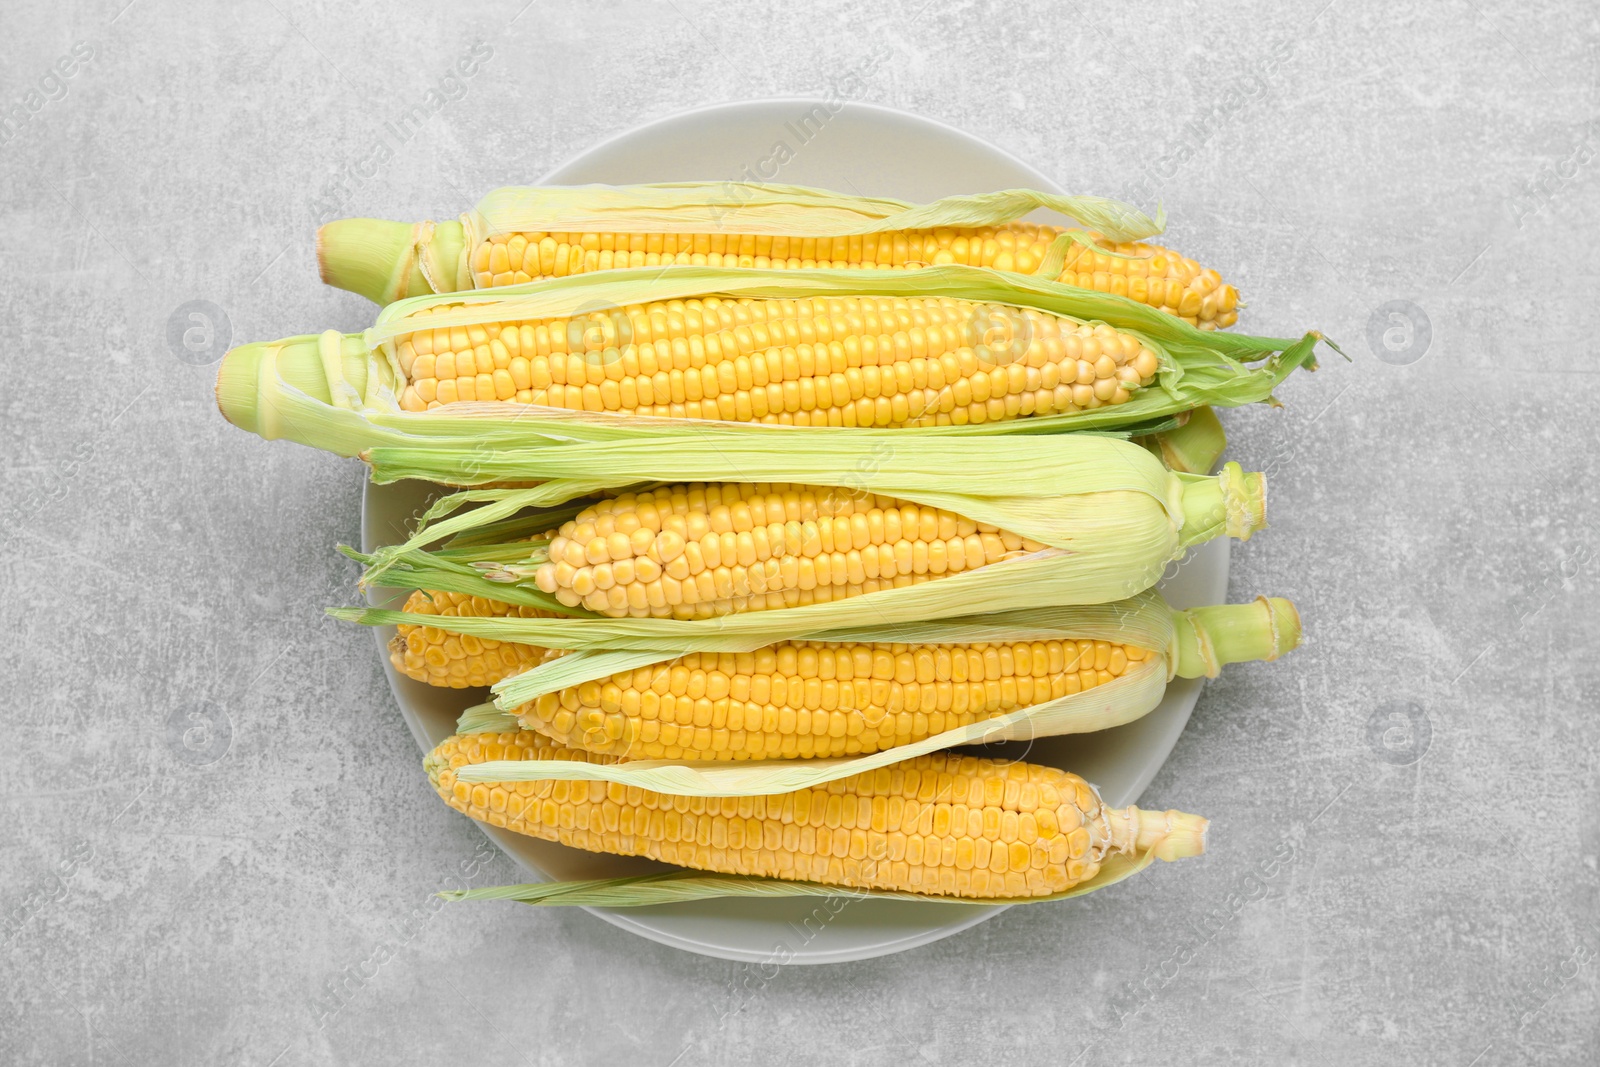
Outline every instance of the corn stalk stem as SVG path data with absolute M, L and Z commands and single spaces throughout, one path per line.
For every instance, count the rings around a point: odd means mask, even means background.
M 1174 637 L 1177 655 L 1176 672 L 1181 677 L 1216 677 L 1225 664 L 1254 660 L 1271 661 L 1298 646 L 1301 638 L 1301 623 L 1295 606 L 1288 599 L 1261 597 L 1251 604 L 1235 604 L 1195 608 L 1176 613 Z

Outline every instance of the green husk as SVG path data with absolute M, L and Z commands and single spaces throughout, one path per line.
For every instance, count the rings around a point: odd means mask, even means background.
M 819 435 L 799 449 L 792 440 L 758 439 L 731 440 L 714 431 L 685 433 L 667 450 L 654 443 L 618 442 L 603 448 L 583 444 L 555 445 L 542 449 L 521 469 L 542 480 L 536 487 L 511 490 L 477 489 L 443 498 L 428 509 L 408 547 L 507 518 L 524 508 L 558 505 L 602 491 L 615 491 L 644 482 L 776 482 L 838 488 L 848 494 L 881 494 L 947 509 L 1050 544 L 1069 545 L 1083 536 L 1081 511 L 1100 496 L 1098 511 L 1115 511 L 1135 497 L 1152 517 L 1163 511 L 1179 527 L 1192 522 L 1194 536 L 1201 536 L 1206 509 L 1199 497 L 1249 495 L 1242 471 L 1225 481 L 1170 472 L 1144 449 L 1118 438 L 1084 434 L 1000 438 L 979 449 L 949 438 L 887 439 L 881 436 Z M 492 458 L 482 469 L 499 481 L 515 462 Z M 461 510 L 467 504 L 488 505 L 476 511 Z
M 459 768 L 458 779 L 469 783 L 566 779 L 600 780 L 672 794 L 703 796 L 765 795 L 812 787 L 952 747 L 1095 731 L 1122 725 L 1156 708 L 1171 677 L 1214 677 L 1226 663 L 1274 659 L 1298 645 L 1301 629 L 1292 603 L 1262 597 L 1255 602 L 1174 612 L 1153 592 L 1120 603 L 1029 611 L 1008 611 L 895 626 L 870 625 L 806 635 L 807 639 L 833 642 L 943 644 L 1060 640 L 1101 640 L 1144 647 L 1158 654 L 1111 682 L 874 753 L 841 758 L 746 761 L 629 760 L 624 762 L 491 761 Z M 496 703 L 469 709 L 458 724 L 458 733 L 506 731 L 520 728 L 495 712 L 508 712 L 539 695 L 676 658 L 682 650 L 649 653 L 585 652 L 571 653 L 495 685 Z M 721 651 L 751 651 L 761 643 L 726 644 Z
M 922 206 L 897 199 L 860 197 L 800 186 L 735 182 L 689 182 L 625 186 L 511 187 L 494 190 L 458 221 L 408 223 L 365 218 L 333 220 L 317 231 L 317 255 L 322 281 L 385 304 L 402 297 L 474 289 L 477 283 L 467 263 L 472 249 L 492 237 L 513 232 L 690 233 L 745 233 L 812 237 L 857 235 L 891 230 L 1002 225 L 1044 207 L 1103 233 L 1110 242 L 1137 241 L 1161 232 L 1165 213 L 1153 220 L 1126 203 L 1099 197 L 1062 195 L 1026 190 L 952 196 Z M 1068 231 L 1056 240 L 1039 271 L 1059 275 L 1066 243 L 1095 244 L 1082 231 Z M 1103 255 L 1117 254 L 1094 245 Z
M 1130 430 L 1203 405 L 1232 406 L 1270 399 L 1273 388 L 1297 367 L 1312 366 L 1317 333 L 1293 340 L 1196 329 L 1181 320 L 1134 301 L 1038 278 L 959 266 L 937 266 L 914 271 L 725 269 L 692 266 L 593 273 L 486 291 L 414 298 L 388 306 L 365 334 L 305 336 L 235 348 L 224 358 L 216 385 L 219 404 L 229 421 L 269 439 L 284 438 L 367 460 L 377 481 L 416 477 L 458 485 L 537 478 L 554 453 L 582 447 L 594 478 L 608 477 L 615 447 L 674 448 L 685 439 L 704 436 L 730 449 L 760 442 L 790 450 L 801 433 L 808 452 L 821 440 L 840 438 L 877 440 L 892 448 L 920 438 L 1051 434 L 1073 430 Z M 641 303 L 715 294 L 733 297 L 859 295 L 946 297 L 1030 307 L 1086 322 L 1102 322 L 1133 333 L 1162 360 L 1157 384 L 1137 391 L 1127 403 L 1074 413 L 959 426 L 883 430 L 786 426 L 587 413 L 511 403 L 463 403 L 419 414 L 399 410 L 396 388 L 402 380 L 393 340 L 417 329 L 566 316 Z M 443 306 L 451 310 L 424 316 L 424 310 Z
M 845 236 L 898 230 L 977 227 L 1007 223 L 1042 208 L 1056 211 L 1119 242 L 1139 240 L 1160 233 L 1166 219 L 1161 211 L 1154 220 L 1125 202 L 1095 196 L 1054 194 L 1024 189 L 957 195 L 920 205 L 892 198 L 865 197 L 794 185 L 730 182 L 686 182 L 619 186 L 570 186 L 506 187 L 491 192 L 463 219 L 471 246 L 498 234 L 535 231 L 648 233 L 652 232 L 741 233 L 802 236 Z
M 1264 525 L 1262 481 L 1231 463 L 1217 476 L 1173 474 L 1142 448 L 1127 442 L 1088 435 L 1062 435 L 1035 439 L 997 438 L 980 458 L 953 442 L 930 438 L 884 452 L 875 467 L 850 463 L 847 447 L 858 438 L 832 438 L 818 451 L 775 450 L 740 452 L 741 474 L 755 481 L 811 483 L 855 467 L 861 484 L 852 488 L 930 504 L 1053 546 L 1028 555 L 930 581 L 820 604 L 741 613 L 708 620 L 608 617 L 562 603 L 534 586 L 533 569 L 546 557 L 543 539 L 425 551 L 428 542 L 469 535 L 486 522 L 512 536 L 530 536 L 550 527 L 544 515 L 517 516 L 525 506 L 562 499 L 577 488 L 558 480 L 524 490 L 474 490 L 436 501 L 410 542 L 351 556 L 367 564 L 365 585 L 436 589 L 544 609 L 561 618 L 415 616 L 382 609 L 334 609 L 336 618 L 368 624 L 421 624 L 474 636 L 582 651 L 734 651 L 841 627 L 902 624 L 966 615 L 994 607 L 1035 608 L 1116 602 L 1153 586 L 1170 560 L 1192 545 L 1223 533 L 1242 538 Z M 630 450 L 637 462 L 616 475 L 624 483 L 659 474 L 693 478 L 711 473 L 725 454 L 695 436 L 671 452 Z M 996 468 L 1010 472 L 998 480 L 988 473 Z
M 681 869 L 645 875 L 595 880 L 535 883 L 440 892 L 442 898 L 452 901 L 508 900 L 535 906 L 640 907 L 722 898 L 828 897 L 832 898 L 906 900 L 933 903 L 1003 906 L 1049 902 L 1077 897 L 1111 886 L 1146 869 L 1155 859 L 1158 844 L 1136 855 L 1113 853 L 1104 858 L 1096 875 L 1058 893 L 1031 897 L 974 899 L 881 890 L 866 890 L 815 883 L 743 876 L 710 874 Z
M 949 510 L 1061 549 L 1074 558 L 1061 564 L 1096 584 L 1071 602 L 1117 599 L 1147 587 L 1179 550 L 1224 534 L 1245 540 L 1265 523 L 1263 480 L 1231 463 L 1217 476 L 1171 473 L 1146 449 L 1118 439 L 1086 434 L 998 438 L 980 452 L 946 438 L 921 438 L 894 444 L 852 435 L 817 437 L 812 448 L 776 447 L 763 442 L 731 446 L 709 433 L 689 435 L 669 450 L 622 443 L 609 449 L 609 474 L 603 479 L 589 474 L 595 449 L 582 446 L 553 447 L 540 453 L 539 474 L 547 480 L 531 488 L 470 490 L 441 498 L 426 511 L 411 539 L 368 555 L 367 584 L 397 584 L 387 573 L 445 569 L 470 579 L 485 569 L 470 564 L 491 561 L 462 549 L 430 560 L 416 551 L 445 538 L 467 536 L 498 560 L 516 555 L 509 543 L 490 547 L 481 533 L 487 526 L 519 539 L 553 528 L 573 513 L 522 512 L 567 504 L 576 497 L 648 483 L 729 480 L 847 487 L 843 492 L 880 494 Z M 518 567 L 503 567 L 500 584 L 521 583 L 530 596 L 536 592 Z M 558 609 L 555 599 L 540 595 L 515 602 Z M 484 595 L 486 577 L 454 591 Z M 522 545 L 525 553 L 542 553 L 541 541 Z

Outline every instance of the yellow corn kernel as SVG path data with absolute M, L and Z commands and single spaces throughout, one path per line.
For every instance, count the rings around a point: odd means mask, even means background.
M 1131 335 L 1036 311 L 964 300 L 851 296 L 795 299 L 690 299 L 671 315 L 639 305 L 581 318 L 496 323 L 474 330 L 489 341 L 476 341 L 467 329 L 420 330 L 396 340 L 399 350 L 412 352 L 401 393 L 407 410 L 425 410 L 462 401 L 533 402 L 559 408 L 672 418 L 704 418 L 781 424 L 889 427 L 944 425 L 1066 413 L 1107 403 L 1153 383 L 1161 361 Z M 520 338 L 516 355 L 502 338 Z
M 612 616 L 704 618 L 745 610 L 822 603 L 967 571 L 1046 546 L 1011 534 L 979 533 L 977 524 L 953 512 L 870 495 L 812 487 L 739 483 L 695 483 L 621 495 L 585 510 L 554 532 L 548 561 L 534 572 L 536 585 L 562 602 Z M 627 523 L 631 532 L 596 536 L 596 522 Z M 617 560 L 634 561 L 626 582 L 616 571 Z
M 808 734 L 807 757 L 826 758 L 859 755 L 887 749 L 1068 694 L 1056 684 L 1063 664 L 1079 654 L 1075 642 L 1045 641 L 1013 644 L 902 645 L 786 642 L 768 646 L 739 663 L 734 657 L 699 652 L 543 696 L 514 710 L 520 724 L 574 748 L 630 759 L 743 760 L 793 757 Z M 1155 654 L 1137 647 L 1093 642 L 1097 663 L 1103 648 L 1106 666 L 1089 674 L 1076 691 L 1108 683 Z M 693 730 L 713 725 L 713 701 L 724 706 L 709 748 Z M 982 683 L 975 691 L 954 684 L 969 678 Z M 662 731 L 668 723 L 678 728 L 666 736 Z M 673 702 L 662 702 L 657 694 L 674 696 Z

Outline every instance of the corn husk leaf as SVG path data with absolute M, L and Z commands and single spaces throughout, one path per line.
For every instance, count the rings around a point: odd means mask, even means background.
M 674 233 L 741 233 L 808 237 L 860 235 L 894 230 L 979 227 L 1006 224 L 1040 208 L 1055 211 L 1118 242 L 1140 240 L 1161 232 L 1166 218 L 1161 211 L 1154 220 L 1127 203 L 1097 196 L 1056 194 L 1024 189 L 951 196 L 922 205 L 891 198 L 865 197 L 794 185 L 723 181 L 611 185 L 507 187 L 492 191 L 462 218 L 468 248 L 497 235 L 521 232 Z
M 685 434 L 667 450 L 657 443 L 619 442 L 607 445 L 554 445 L 540 450 L 524 464 L 496 457 L 482 468 L 495 481 L 515 467 L 542 480 L 538 486 L 515 490 L 479 489 L 440 499 L 423 515 L 418 531 L 432 540 L 509 516 L 524 508 L 558 505 L 602 491 L 614 491 L 643 482 L 734 481 L 752 483 L 778 482 L 838 488 L 841 496 L 881 494 L 949 510 L 1049 544 L 1071 542 L 1077 535 L 1078 514 L 1101 502 L 1121 508 L 1127 501 L 1093 501 L 1098 494 L 1141 494 L 1181 526 L 1184 487 L 1208 485 L 1208 476 L 1174 474 L 1144 448 L 1119 438 L 1090 434 L 997 439 L 978 451 L 962 441 L 939 438 L 900 439 L 854 435 L 820 435 L 801 449 L 791 439 L 733 440 L 713 432 Z M 489 515 L 460 513 L 465 504 L 496 504 Z M 438 520 L 456 513 L 454 523 Z

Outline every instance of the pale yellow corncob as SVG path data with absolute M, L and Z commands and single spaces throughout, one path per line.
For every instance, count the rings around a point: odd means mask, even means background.
M 1108 856 L 1152 853 L 1165 861 L 1202 853 L 1207 820 L 1181 813 L 1109 808 L 1092 787 L 1075 775 L 1040 765 L 935 754 L 793 793 L 729 798 L 673 796 L 618 784 L 564 780 L 469 785 L 456 779 L 460 767 L 497 760 L 566 760 L 605 763 L 611 758 L 569 749 L 531 732 L 452 736 L 430 753 L 424 767 L 442 798 L 453 808 L 490 825 L 592 851 L 641 856 L 706 871 L 974 899 L 1035 897 L 1063 891 L 1094 876 Z
M 549 560 L 534 571 L 537 586 L 566 604 L 610 615 L 704 618 L 739 611 L 822 603 L 964 572 L 1047 546 L 942 509 L 844 490 L 775 484 L 712 483 L 674 486 L 601 500 L 559 527 L 549 545 Z
M 450 633 L 426 625 L 402 624 L 390 645 L 390 660 L 396 670 L 408 677 L 433 686 L 459 688 L 487 686 L 542 664 L 551 654 L 550 650 L 531 645 Z M 447 617 L 551 617 L 552 612 L 451 592 L 417 590 L 410 595 L 403 610 L 409 613 Z
M 411 331 L 396 338 L 401 408 L 419 412 L 463 401 L 502 401 L 584 411 L 796 425 L 879 427 L 962 425 L 1081 411 L 1125 403 L 1135 391 L 1154 382 L 1161 360 L 1132 333 L 1003 304 L 943 298 L 849 296 L 757 299 L 699 298 L 597 311 L 581 317 L 514 321 Z M 442 305 L 415 311 L 421 318 L 451 310 Z
M 1134 646 L 1094 640 L 1046 640 L 998 644 L 874 644 L 780 643 L 748 653 L 697 653 L 548 693 L 512 711 L 521 724 L 574 748 L 633 759 L 712 760 L 823 758 L 872 753 L 1111 682 L 1156 653 Z
M 471 251 L 471 280 L 480 289 L 615 268 L 685 265 L 750 268 L 850 268 L 895 269 L 954 263 L 1031 274 L 1042 264 L 1052 243 L 1067 230 L 1056 226 L 1015 222 L 999 226 L 890 231 L 845 237 L 809 238 L 733 233 L 579 233 L 535 231 L 494 234 Z M 1165 247 L 1142 242 L 1109 242 L 1098 231 L 1073 230 L 1103 251 L 1076 242 L 1069 247 L 1059 281 L 1134 299 L 1205 329 L 1225 328 L 1237 321 L 1238 292 L 1215 272 Z

